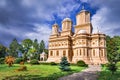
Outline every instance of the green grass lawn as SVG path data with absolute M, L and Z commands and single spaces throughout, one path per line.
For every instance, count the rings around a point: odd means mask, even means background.
M 27 71 L 22 71 L 16 72 L 15 70 L 19 68 L 21 66 L 18 64 L 14 64 L 13 67 L 7 67 L 9 66 L 5 64 L 3 65 L 0 64 L 0 80 L 1 80 L 6 77 L 9 76 L 21 75 L 27 77 L 31 78 L 34 77 L 40 78 L 51 77 L 56 78 L 66 75 L 71 74 L 75 72 L 79 72 L 84 69 L 86 69 L 84 67 L 72 66 L 71 67 L 72 70 L 68 72 L 62 72 L 59 68 L 59 66 L 55 65 L 57 66 L 45 65 L 32 65 L 32 66 L 29 64 L 25 64 L 26 67 L 27 65 Z
M 108 67 L 103 67 L 101 72 L 100 73 L 99 79 L 97 80 L 120 80 L 120 63 L 118 64 L 117 65 L 118 68 L 117 73 L 116 71 L 114 75 L 110 74 L 112 73 L 106 68 Z

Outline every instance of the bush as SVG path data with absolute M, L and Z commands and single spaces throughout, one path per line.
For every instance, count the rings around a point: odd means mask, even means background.
M 20 64 L 20 62 L 23 62 L 23 58 L 16 58 L 15 63 L 16 64 Z
M 21 66 L 20 68 L 15 71 L 26 71 L 27 69 L 27 67 L 25 66 Z
M 13 64 L 15 60 L 15 58 L 11 56 L 6 56 L 5 59 L 5 63 L 8 64 L 8 65 L 10 68 Z
M 57 65 L 55 62 L 51 62 L 50 65 Z
M 112 63 L 111 62 L 108 66 L 108 68 L 112 73 L 113 75 L 115 71 L 116 73 L 117 69 L 116 64 Z
M 0 64 L 4 64 L 4 60 L 6 60 L 4 58 L 0 58 Z
M 30 61 L 30 64 L 35 65 L 35 64 L 39 64 L 38 60 L 34 59 Z
M 109 65 L 109 63 L 105 63 L 107 64 L 101 64 L 102 67 L 108 67 Z
M 77 66 L 84 67 L 88 67 L 88 66 L 84 61 L 80 60 L 77 62 Z

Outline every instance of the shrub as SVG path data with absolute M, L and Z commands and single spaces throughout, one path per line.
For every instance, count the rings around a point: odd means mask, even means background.
M 13 64 L 15 60 L 14 57 L 10 56 L 6 56 L 8 57 L 5 57 L 5 63 L 8 64 L 8 65 L 10 68 Z
M 26 71 L 27 69 L 27 67 L 26 66 L 22 66 L 18 69 L 16 70 L 19 71 Z
M 20 64 L 20 62 L 23 62 L 23 58 L 16 58 L 15 63 L 16 64 Z
M 34 59 L 30 61 L 30 64 L 35 65 L 35 64 L 39 64 L 38 60 Z
M 4 64 L 4 60 L 6 60 L 4 58 L 0 58 L 0 64 Z
M 109 65 L 109 63 L 105 63 L 107 64 L 101 64 L 102 67 L 108 67 Z
M 57 65 L 55 62 L 51 62 L 50 65 Z
M 108 66 L 108 68 L 112 73 L 113 75 L 115 71 L 116 73 L 117 69 L 116 64 L 112 63 L 111 62 Z
M 80 60 L 77 62 L 77 66 L 85 67 L 89 67 L 88 66 L 84 61 Z
M 60 69 L 63 71 L 70 71 L 71 70 L 69 66 L 70 66 L 70 63 L 68 63 L 67 58 L 68 57 L 63 56 L 65 57 L 62 57 L 60 64 Z
M 21 60 L 20 65 L 24 65 L 24 62 L 22 61 Z

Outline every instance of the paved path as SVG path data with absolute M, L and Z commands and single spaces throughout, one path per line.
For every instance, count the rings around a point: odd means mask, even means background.
M 96 66 L 90 65 L 89 68 L 86 69 L 81 72 L 77 73 L 73 73 L 72 75 L 65 76 L 58 79 L 59 80 L 97 80 L 98 76 L 97 72 L 101 71 L 101 67 L 100 66 Z

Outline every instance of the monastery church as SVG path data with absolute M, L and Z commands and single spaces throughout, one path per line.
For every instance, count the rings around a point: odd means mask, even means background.
M 73 27 L 72 20 L 69 18 L 65 18 L 62 22 L 62 30 L 61 32 L 57 31 L 59 30 L 59 27 L 57 23 L 55 23 L 52 27 L 52 32 L 49 39 L 49 50 L 47 62 L 54 62 L 58 63 L 60 62 L 62 57 L 65 56 L 66 56 L 68 61 L 71 63 L 75 63 L 80 60 L 86 61 L 84 62 L 87 64 L 95 64 L 95 65 L 107 63 L 107 59 L 106 44 L 106 35 L 102 33 L 98 32 L 94 33 L 92 33 L 93 29 L 92 24 L 90 20 L 90 12 L 84 9 L 82 9 L 76 16 L 76 24 L 74 28 L 75 32 L 72 32 L 72 25 Z

